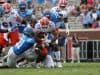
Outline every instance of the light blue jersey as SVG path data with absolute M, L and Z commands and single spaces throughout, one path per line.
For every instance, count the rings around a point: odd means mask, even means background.
M 25 18 L 28 11 L 29 10 L 25 10 L 24 12 L 22 12 L 19 10 L 17 10 L 18 14 L 23 18 Z
M 19 15 L 20 16 L 24 19 L 26 18 L 29 13 L 30 15 L 29 11 L 33 12 L 32 11 L 34 10 L 30 9 L 27 9 L 23 12 L 21 12 L 18 8 L 17 12 Z M 19 24 L 18 27 L 20 33 L 23 33 L 24 28 L 26 27 L 26 24 Z
M 57 12 L 52 12 L 50 17 L 51 21 L 53 21 L 55 23 L 59 22 L 59 13 Z
M 56 27 L 58 27 L 62 29 L 64 29 L 65 28 L 64 21 L 62 18 L 62 16 L 63 15 L 59 14 L 59 12 L 52 12 L 50 17 L 51 21 L 55 23 Z
M 35 44 L 35 39 L 32 37 L 28 37 L 30 36 L 23 35 L 23 36 L 19 42 L 13 47 L 14 53 L 17 55 L 19 55 L 23 53 L 30 48 Z

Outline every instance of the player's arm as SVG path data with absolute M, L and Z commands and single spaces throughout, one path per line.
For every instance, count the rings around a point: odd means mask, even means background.
M 16 19 L 16 21 L 21 23 L 22 21 L 23 23 L 23 18 L 15 11 L 14 10 L 15 15 L 14 16 Z
M 23 18 L 19 16 L 17 16 L 16 19 L 17 22 L 23 22 Z

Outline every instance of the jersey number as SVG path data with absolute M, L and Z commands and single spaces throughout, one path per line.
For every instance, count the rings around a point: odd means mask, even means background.
M 24 40 L 22 40 L 16 44 L 16 46 L 19 50 L 21 48 L 24 43 Z

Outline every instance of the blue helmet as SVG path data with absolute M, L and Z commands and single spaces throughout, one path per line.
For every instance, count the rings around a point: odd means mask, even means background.
M 4 11 L 3 7 L 1 5 L 0 8 L 0 15 L 1 17 Z
M 22 0 L 20 1 L 18 1 L 18 7 L 21 8 L 26 8 L 27 4 L 26 1 Z
M 32 35 L 33 37 L 33 28 L 31 27 L 26 27 L 23 32 L 24 32 L 24 34 L 31 37 Z
M 45 9 L 43 12 L 43 16 L 48 17 L 52 16 L 51 15 L 51 13 L 49 9 Z

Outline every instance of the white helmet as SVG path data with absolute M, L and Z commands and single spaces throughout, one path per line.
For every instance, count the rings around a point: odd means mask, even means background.
M 65 7 L 66 7 L 67 3 L 67 1 L 65 0 L 59 0 L 58 4 L 60 8 Z
M 11 11 L 11 5 L 9 3 L 5 3 L 2 5 L 5 13 L 7 13 Z

